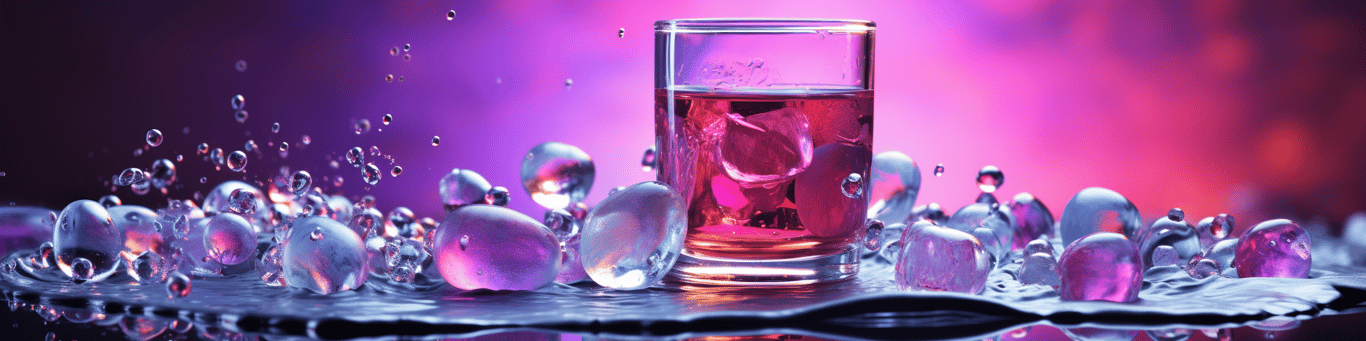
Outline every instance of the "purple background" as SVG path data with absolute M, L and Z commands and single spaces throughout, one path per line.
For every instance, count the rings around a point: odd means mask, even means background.
M 248 163 L 247 180 L 265 180 L 283 165 L 346 181 L 332 192 L 377 196 L 381 211 L 400 206 L 440 219 L 437 180 L 452 168 L 469 168 L 513 192 L 511 207 L 539 218 L 541 211 L 520 187 L 517 175 L 523 153 L 540 142 L 559 141 L 577 145 L 593 156 L 599 172 L 589 202 L 600 201 L 610 188 L 654 179 L 638 167 L 640 152 L 652 142 L 653 20 L 692 17 L 825 17 L 877 21 L 875 151 L 900 150 L 917 159 L 925 176 L 919 203 L 938 202 L 951 211 L 971 202 L 977 191 L 971 180 L 980 166 L 994 163 L 1006 172 L 1003 199 L 1024 190 L 1035 194 L 1058 215 L 1071 195 L 1088 186 L 1105 186 L 1128 196 L 1149 219 L 1177 206 L 1196 218 L 1227 212 L 1237 216 L 1240 230 L 1267 218 L 1325 219 L 1333 225 L 1366 206 L 1366 155 L 1366 42 L 1361 3 L 1207 1 L 1139 4 L 1089 1 L 992 1 L 823 1 L 553 2 L 536 1 L 286 2 L 9 2 L 0 6 L 6 85 L 0 115 L 0 200 L 59 208 L 72 200 L 109 194 L 105 180 L 126 167 L 148 167 L 154 159 L 186 155 L 178 166 L 181 185 L 168 196 L 182 199 L 243 174 L 215 170 L 193 152 L 200 141 L 232 152 L 250 138 L 267 151 Z M 406 170 L 400 177 L 388 176 L 389 160 L 377 162 L 387 172 L 377 186 L 364 186 L 356 168 L 326 166 L 350 147 L 374 145 Z M 166 132 L 166 142 L 138 157 L 132 156 L 151 127 Z M 129 203 L 165 205 L 161 193 L 138 196 L 121 187 L 115 193 Z M 245 95 L 250 119 L 237 124 L 228 103 L 233 94 Z M 364 118 L 380 129 L 358 136 L 351 132 L 351 121 Z M 267 142 L 291 142 L 290 158 L 281 160 Z M 412 44 L 411 62 L 389 54 L 390 47 Z M 948 169 L 943 177 L 928 176 L 938 162 Z M 250 64 L 244 73 L 232 67 L 239 58 Z M 305 149 L 297 141 L 306 133 L 314 142 Z M 394 114 L 393 125 L 379 124 L 383 114 Z M 282 123 L 278 135 L 268 132 L 272 122 Z M 440 147 L 428 144 L 434 134 L 443 138 Z M 405 79 L 386 84 L 387 73 Z

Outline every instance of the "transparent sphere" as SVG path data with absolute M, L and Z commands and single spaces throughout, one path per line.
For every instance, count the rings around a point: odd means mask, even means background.
M 384 218 L 380 211 L 373 208 L 367 208 L 355 213 L 347 227 L 358 235 L 363 236 L 368 236 L 371 234 L 384 234 L 383 231 L 375 231 L 376 228 L 384 226 Z
M 499 186 L 495 186 L 486 193 L 485 198 L 485 203 L 500 206 L 508 206 L 510 199 L 510 193 L 505 187 Z
M 362 169 L 362 180 L 371 185 L 374 185 L 378 183 L 381 177 L 381 173 L 378 167 L 371 163 L 367 163 Z
M 1090 187 L 1080 191 L 1070 199 L 1063 211 L 1062 216 L 1059 221 L 1059 231 L 1064 244 L 1069 244 L 1082 237 L 1097 232 L 1107 232 L 1120 233 L 1132 240 L 1137 240 L 1140 236 L 1136 235 L 1143 225 L 1139 212 L 1132 202 L 1115 191 L 1098 187 Z
M 1236 247 L 1234 260 L 1240 278 L 1255 277 L 1272 277 L 1307 278 L 1312 264 L 1310 237 L 1302 227 L 1288 219 L 1277 219 L 1263 222 L 1244 232 L 1238 240 Z
M 576 218 L 566 210 L 560 209 L 552 209 L 546 211 L 544 218 L 544 223 L 556 236 L 559 241 L 566 241 L 570 238 L 579 234 L 581 227 L 581 221 Z
M 168 295 L 172 299 L 184 297 L 188 296 L 191 293 L 192 285 L 191 281 L 189 277 L 177 271 L 170 274 L 166 282 L 166 287 Z
M 1115 302 L 1133 302 L 1138 300 L 1138 295 L 1142 285 L 1143 267 L 1138 251 L 1134 244 L 1122 235 L 1110 232 L 1096 232 L 1078 239 L 1069 245 L 1064 251 L 1059 260 L 1059 271 L 1063 281 L 1058 290 L 1060 298 L 1067 301 L 1080 301 L 1101 300 Z
M 797 212 L 801 223 L 808 232 L 819 237 L 831 238 L 852 236 L 864 230 L 868 206 L 868 198 L 862 196 L 855 198 L 848 197 L 841 186 L 851 173 L 867 174 L 873 153 L 866 147 L 852 144 L 836 143 L 817 147 L 810 159 L 810 166 L 796 176 L 793 189 Z M 862 192 L 867 192 L 867 182 L 861 181 Z
M 53 250 L 58 268 L 66 275 L 73 278 L 80 274 L 83 280 L 100 281 L 116 271 L 119 264 L 118 254 L 124 249 L 125 236 L 115 224 L 109 212 L 102 206 L 92 200 L 77 200 L 67 205 L 58 216 L 56 225 L 53 230 Z M 78 258 L 87 260 L 90 264 L 82 264 L 89 273 L 76 273 L 73 266 Z
M 153 187 L 158 188 L 168 188 L 176 179 L 176 167 L 174 163 L 167 159 L 159 159 L 154 161 L 147 175 Z
M 559 243 L 549 229 L 533 219 L 511 209 L 492 205 L 475 204 L 460 207 L 446 216 L 435 233 L 433 247 L 435 251 L 435 263 L 442 277 L 454 287 L 466 290 L 478 289 L 509 290 L 533 290 L 551 283 L 557 275 L 562 259 Z
M 312 178 L 310 173 L 306 171 L 297 171 L 292 174 L 290 182 L 290 190 L 296 195 L 301 195 L 309 190 L 312 185 Z
M 1041 237 L 1050 237 L 1054 235 L 1053 229 L 1055 220 L 1050 210 L 1039 200 L 1031 194 L 1026 192 L 1021 192 L 1013 197 L 1007 205 L 1015 219 L 1014 234 L 1012 250 L 1021 249 L 1027 244 Z
M 991 269 L 990 255 L 976 237 L 965 232 L 937 226 L 927 220 L 916 223 L 905 230 L 900 241 L 902 248 L 895 266 L 895 280 L 900 290 L 919 291 L 944 291 L 979 294 L 985 289 L 987 277 Z
M 236 214 L 228 213 L 222 213 L 211 218 L 203 237 L 203 245 L 209 257 L 218 262 L 225 265 L 233 265 L 241 263 L 254 256 L 256 249 L 256 237 L 251 223 L 246 219 Z
M 236 110 L 234 114 L 234 118 L 237 122 L 242 123 L 244 123 L 249 117 L 249 112 L 246 110 Z
M 124 169 L 115 179 L 114 184 L 118 186 L 125 186 L 146 180 L 146 175 L 144 171 L 135 167 Z
M 454 169 L 449 173 L 443 176 L 439 183 L 439 195 L 443 205 L 447 211 L 453 210 L 461 206 L 477 203 L 483 203 L 487 194 L 492 188 L 491 184 L 483 177 L 474 171 L 466 169 Z
M 364 150 L 359 147 L 354 147 L 348 151 L 345 155 L 346 160 L 354 167 L 359 168 L 364 165 Z
M 233 152 L 226 157 L 225 163 L 229 168 L 231 170 L 235 172 L 241 172 L 245 169 L 247 162 L 247 156 L 244 151 L 239 150 Z
M 726 114 L 723 119 L 724 131 L 716 143 L 715 160 L 727 177 L 747 187 L 792 179 L 812 164 L 820 161 L 813 161 L 813 144 L 807 115 L 795 108 L 784 108 L 777 110 L 746 116 L 735 114 Z
M 233 212 L 229 207 L 233 205 L 232 198 L 232 194 L 240 189 L 244 193 L 250 193 L 254 200 L 254 205 L 248 205 L 259 208 L 265 206 L 264 200 L 265 196 L 262 191 L 251 185 L 244 182 L 234 180 L 221 183 L 208 193 L 203 202 L 203 209 L 208 213 Z M 244 197 L 240 192 L 238 198 Z
M 946 227 L 972 234 L 977 228 L 986 228 L 991 230 L 996 238 L 996 241 L 981 241 L 985 245 L 999 246 L 1003 251 L 1009 251 L 1009 246 L 1013 245 L 1014 231 L 1014 217 L 1007 208 L 1000 207 L 1000 205 L 990 205 L 982 203 L 974 203 L 960 209 L 948 218 Z M 995 255 L 1001 256 L 1004 254 L 993 251 Z
M 909 219 L 917 198 L 921 182 L 921 173 L 915 161 L 901 152 L 891 151 L 874 155 L 872 161 L 870 203 L 867 218 L 889 222 L 903 223 Z
M 251 188 L 237 188 L 229 194 L 227 207 L 229 212 L 244 215 L 252 215 L 263 202 L 258 196 L 259 192 L 255 191 Z
M 559 142 L 546 142 L 532 148 L 525 156 L 522 163 L 520 175 L 523 186 L 535 202 L 548 209 L 563 209 L 581 201 L 586 197 L 594 182 L 595 170 L 593 162 L 589 155 L 577 147 Z
M 132 205 L 111 206 L 107 210 L 116 228 L 124 234 L 123 250 L 128 252 L 135 256 L 148 251 L 160 251 L 163 246 L 163 235 L 156 225 L 158 217 L 154 211 L 144 207 Z
M 1196 224 L 1196 230 L 1201 242 L 1202 248 L 1208 248 L 1218 241 L 1225 239 L 1234 228 L 1235 221 L 1232 215 L 1226 214 L 1220 214 L 1214 217 L 1208 217 L 1203 219 Z
M 680 252 L 686 231 L 687 214 L 683 197 L 661 182 L 643 182 L 631 186 L 599 203 L 588 215 L 580 234 L 579 256 L 585 270 L 594 281 L 605 287 L 621 290 L 635 290 L 649 287 L 664 277 L 672 268 Z
M 101 196 L 101 198 L 98 201 L 99 204 L 107 208 L 122 205 L 122 200 L 117 196 L 112 194 Z M 54 216 L 51 220 L 55 223 L 56 220 Z
M 1163 246 L 1169 246 L 1176 253 L 1177 259 L 1176 264 L 1188 264 L 1192 258 L 1201 254 L 1202 251 L 1196 228 L 1188 222 L 1170 219 L 1177 216 L 1169 216 L 1158 219 L 1152 226 L 1143 230 L 1145 234 L 1139 242 L 1139 251 L 1142 258 L 1145 270 L 1158 264 L 1154 262 L 1154 257 L 1158 249 Z
M 281 249 L 282 276 L 287 285 L 306 289 L 323 294 L 356 289 L 365 283 L 367 276 L 367 254 L 360 236 L 340 223 L 328 218 L 315 216 L 296 219 Z
M 1004 178 L 1003 172 L 995 166 L 988 165 L 980 169 L 976 180 L 980 190 L 985 193 L 992 193 L 999 188 L 1003 184 Z
M 245 103 L 245 99 L 243 95 L 239 94 L 232 97 L 231 100 L 232 110 L 240 110 L 244 108 Z
M 146 144 L 152 147 L 156 147 L 160 145 L 163 141 L 164 137 L 161 131 L 157 129 L 150 129 L 146 134 Z

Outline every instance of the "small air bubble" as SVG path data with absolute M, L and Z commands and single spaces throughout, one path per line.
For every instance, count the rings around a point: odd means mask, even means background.
M 454 19 L 456 16 L 456 11 L 452 10 L 446 14 L 446 20 L 450 21 Z
M 568 87 L 572 87 L 573 83 L 574 83 L 572 79 L 566 79 L 564 83 L 565 86 Z
M 943 164 L 938 164 L 934 169 L 934 175 L 937 177 L 942 176 L 945 170 L 945 168 Z
M 274 133 L 278 133 L 280 129 L 280 123 L 276 122 L 274 122 L 271 128 L 271 132 Z
M 400 166 L 394 166 L 391 170 L 391 175 L 395 177 L 400 176 L 403 172 L 403 168 Z
M 388 82 L 392 82 L 394 78 L 395 77 L 391 74 L 389 74 L 385 76 L 385 81 Z
M 152 147 L 156 147 L 162 144 L 163 140 L 163 135 L 161 131 L 157 129 L 150 129 L 146 134 L 146 144 Z
M 618 30 L 618 34 L 619 38 L 624 38 L 624 36 L 626 32 L 625 28 L 621 28 Z
M 391 114 L 385 114 L 382 118 L 382 122 L 384 125 L 388 125 L 392 123 L 393 118 Z
M 389 51 L 389 52 L 391 56 L 395 56 L 397 55 L 399 51 L 399 47 L 397 46 L 393 46 Z
M 249 115 L 249 113 L 245 110 L 237 110 L 234 115 L 235 120 L 239 123 L 243 123 L 248 119 Z
M 235 68 L 238 72 L 242 72 L 246 71 L 247 67 L 248 66 L 246 61 L 244 60 L 237 60 L 235 64 Z
M 245 103 L 245 99 L 243 95 L 239 94 L 232 97 L 231 100 L 232 110 L 240 110 L 244 108 Z
M 406 52 L 410 50 L 411 48 L 411 44 L 405 44 L 403 47 L 403 51 Z
M 440 143 L 440 137 L 438 136 L 433 136 L 431 140 L 431 145 L 434 146 L 438 146 Z

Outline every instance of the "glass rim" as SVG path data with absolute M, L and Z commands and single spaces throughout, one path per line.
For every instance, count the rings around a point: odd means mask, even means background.
M 875 32 L 876 25 L 873 21 L 864 20 L 789 18 L 697 18 L 693 19 L 683 19 L 661 20 L 655 22 L 655 31 L 669 33 L 816 33 L 820 31 L 855 34 Z

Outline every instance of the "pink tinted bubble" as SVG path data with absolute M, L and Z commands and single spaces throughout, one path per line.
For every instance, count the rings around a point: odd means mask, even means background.
M 1059 270 L 1062 280 L 1058 292 L 1062 300 L 1073 301 L 1101 300 L 1115 302 L 1136 302 L 1142 283 L 1142 266 L 1138 251 L 1135 245 L 1121 234 L 1109 232 L 1096 232 L 1081 238 L 1069 245 L 1060 257 Z
M 437 230 L 434 245 L 436 256 L 435 262 L 441 274 L 451 285 L 461 289 L 533 290 L 551 283 L 557 276 L 561 260 L 559 243 L 551 231 L 539 222 L 516 211 L 499 206 L 480 204 L 474 204 L 461 207 L 447 215 Z
M 1310 237 L 1302 227 L 1287 219 L 1277 219 L 1261 223 L 1246 231 L 1237 241 L 1234 260 L 1240 278 L 1251 277 L 1270 277 L 1307 278 L 1312 264 L 1310 249 Z

